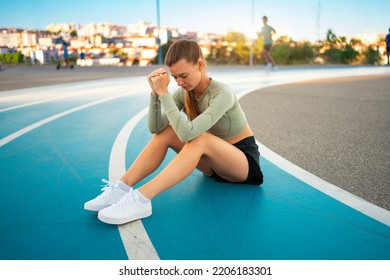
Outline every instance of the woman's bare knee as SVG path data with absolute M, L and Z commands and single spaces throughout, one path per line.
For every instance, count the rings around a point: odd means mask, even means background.
M 180 140 L 171 126 L 167 126 L 167 127 L 158 133 L 154 134 L 152 140 L 157 141 L 167 147 L 171 148 L 176 151 L 176 152 L 181 150 L 185 143 L 181 142 Z
M 206 132 L 186 143 L 185 145 L 192 149 L 202 150 L 203 153 L 205 153 L 207 148 L 210 147 L 210 141 L 212 141 L 216 136 L 213 135 L 207 132 Z

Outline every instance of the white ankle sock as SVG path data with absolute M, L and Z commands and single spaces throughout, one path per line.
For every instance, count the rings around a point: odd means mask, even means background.
M 126 184 L 122 181 L 121 180 L 117 180 L 116 182 L 123 191 L 128 192 L 131 187 L 132 186 L 130 186 Z
M 141 192 L 138 191 L 138 189 L 134 191 L 139 195 L 140 200 L 139 198 L 139 200 L 143 203 L 147 203 L 151 201 L 150 200 L 144 196 Z

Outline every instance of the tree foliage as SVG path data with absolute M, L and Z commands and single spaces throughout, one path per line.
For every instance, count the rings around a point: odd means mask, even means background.
M 382 61 L 379 50 L 376 50 L 370 46 L 369 46 L 367 50 L 363 52 L 363 57 L 364 55 L 363 62 L 363 63 L 371 65 L 376 65 L 381 63 Z
M 272 49 L 272 53 L 275 63 L 279 65 L 293 65 L 312 64 L 315 55 L 314 48 L 309 42 L 305 42 L 299 43 L 292 41 L 291 40 L 287 42 L 283 40 L 277 40 L 275 45 Z
M 219 65 L 227 65 L 244 64 L 248 64 L 249 60 L 249 54 L 250 50 L 246 43 L 245 36 L 243 33 L 235 32 L 229 32 L 222 39 L 222 41 L 210 47 L 210 54 L 205 58 L 210 64 Z
M 338 37 L 331 31 L 333 30 L 328 30 L 325 45 L 328 49 L 324 53 L 324 58 L 327 63 L 336 64 L 351 64 L 358 61 L 359 56 L 359 52 L 354 49 L 352 45 L 356 41 L 352 41 L 348 43 L 345 37 Z
M 68 34 L 72 37 L 78 37 L 77 31 L 75 30 L 73 30 Z
M 377 46 L 372 46 L 366 47 L 359 39 L 352 39 L 348 41 L 346 37 L 336 35 L 332 30 L 328 30 L 325 41 L 318 42 L 314 45 L 309 42 L 297 42 L 292 40 L 286 36 L 279 37 L 274 43 L 271 49 L 271 54 L 274 60 L 277 65 L 304 65 L 317 63 L 334 64 L 355 64 L 359 63 L 376 65 L 382 63 L 382 58 Z M 208 63 L 216 65 L 249 65 L 252 47 L 252 59 L 253 65 L 265 65 L 261 55 L 263 44 L 261 36 L 255 40 L 248 41 L 244 34 L 239 32 L 230 32 L 221 38 L 214 40 L 209 49 L 209 53 L 206 57 Z M 20 53 L 14 53 L 10 54 L 0 54 L 0 61 L 5 64 L 14 64 L 23 63 L 25 57 Z M 169 41 L 168 43 L 161 46 L 162 55 L 164 60 L 168 49 L 174 41 Z M 122 58 L 126 58 L 128 54 L 122 53 L 121 49 L 115 49 L 110 52 L 114 55 Z M 53 43 L 59 44 L 65 41 L 61 38 L 57 39 L 53 39 Z M 77 32 L 73 31 L 69 33 L 71 37 L 77 37 Z M 159 57 L 156 56 L 152 63 L 157 65 Z
M 19 52 L 15 52 L 17 53 L 5 54 L 0 54 L 0 59 L 1 63 L 6 64 L 20 64 L 24 62 L 24 55 Z
M 349 45 L 348 44 L 343 48 L 331 48 L 325 51 L 324 54 L 326 61 L 331 64 L 351 64 L 357 61 L 360 54 Z

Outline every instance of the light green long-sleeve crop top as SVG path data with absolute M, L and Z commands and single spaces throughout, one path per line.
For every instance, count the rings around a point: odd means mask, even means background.
M 247 119 L 232 89 L 228 86 L 212 79 L 209 85 L 205 92 L 197 102 L 198 107 L 201 113 L 191 122 L 183 112 L 186 91 L 180 87 L 172 94 L 166 93 L 158 97 L 152 96 L 151 97 L 148 115 L 148 126 L 151 133 L 156 133 L 162 130 L 170 124 L 182 142 L 187 142 L 206 132 L 210 133 L 226 140 L 230 139 L 242 132 L 247 124 Z

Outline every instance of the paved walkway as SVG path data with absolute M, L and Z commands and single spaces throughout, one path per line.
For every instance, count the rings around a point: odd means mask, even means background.
M 55 66 L 28 66 L 3 66 L 0 72 L 0 96 L 2 91 L 36 87 L 60 84 L 86 81 L 93 80 L 99 80 L 122 77 L 137 76 L 146 76 L 153 70 L 150 70 L 158 67 L 159 66 L 143 67 L 116 67 L 112 66 L 92 67 L 76 67 L 73 69 L 64 69 L 56 70 Z

